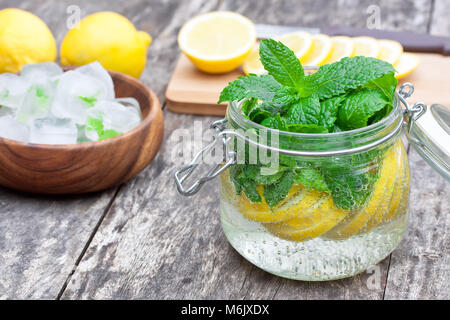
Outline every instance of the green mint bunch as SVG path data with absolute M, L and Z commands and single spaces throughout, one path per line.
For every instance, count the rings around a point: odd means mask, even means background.
M 258 76 L 253 74 L 240 77 L 222 90 L 218 103 L 245 99 L 242 105 L 242 112 L 245 117 L 263 126 L 284 131 L 303 133 L 327 133 L 351 130 L 364 127 L 379 121 L 393 110 L 393 98 L 397 82 L 394 76 L 395 70 L 391 64 L 374 58 L 362 57 L 344 58 L 337 62 L 323 66 L 314 74 L 306 75 L 300 61 L 291 50 L 282 43 L 271 39 L 265 39 L 260 42 L 260 59 L 268 74 Z M 263 197 L 271 208 L 277 205 L 285 198 L 293 184 L 301 184 L 309 188 L 330 192 L 337 207 L 345 209 L 355 209 L 364 205 L 371 193 L 378 174 L 377 169 L 361 170 L 361 166 L 369 164 L 373 167 L 379 167 L 380 150 L 351 156 L 312 162 L 299 161 L 292 157 L 280 156 L 280 170 L 269 177 L 260 174 L 261 165 L 245 164 L 235 165 L 229 173 L 239 195 L 243 191 L 252 202 L 262 202 L 261 196 L 257 191 L 257 185 L 264 185 Z

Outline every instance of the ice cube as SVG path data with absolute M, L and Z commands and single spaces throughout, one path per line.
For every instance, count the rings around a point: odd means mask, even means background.
M 27 126 L 23 124 L 18 122 L 12 115 L 4 115 L 0 117 L 0 137 L 18 141 L 25 142 L 29 142 L 29 130 Z
M 93 77 L 74 71 L 69 71 L 60 76 L 56 89 L 56 93 L 51 108 L 52 114 L 59 118 L 68 118 L 74 120 L 75 123 L 84 125 L 86 121 L 86 113 L 88 109 L 93 107 L 98 101 L 105 99 L 107 93 L 107 89 L 104 83 Z
M 30 130 L 30 143 L 47 144 L 73 144 L 77 143 L 78 132 L 76 124 L 70 119 L 47 118 L 45 119 L 36 119 L 32 124 Z
M 0 105 L 5 106 L 11 108 L 18 108 L 22 103 L 29 86 L 25 81 L 15 74 L 8 73 L 0 74 Z
M 109 101 L 101 101 L 96 105 L 96 109 L 101 110 L 103 114 L 103 121 L 104 129 L 111 129 L 120 132 L 126 132 L 136 127 L 141 121 L 140 117 L 137 111 L 133 108 L 125 107 L 117 102 Z
M 96 61 L 94 62 L 75 69 L 75 71 L 93 77 L 97 79 L 103 83 L 107 89 L 105 100 L 112 100 L 115 98 L 115 94 L 113 82 L 111 77 L 107 70 L 98 62 Z
M 125 97 L 127 98 L 116 98 L 114 101 L 119 103 L 127 107 L 131 107 L 135 109 L 138 113 L 141 119 L 142 119 L 142 115 L 140 106 L 138 101 L 134 98 L 130 97 Z
M 17 112 L 16 119 L 21 122 L 27 124 L 31 123 L 34 119 L 44 118 L 48 116 L 50 111 L 50 107 L 53 99 L 55 89 L 49 84 L 43 84 L 41 85 L 32 85 L 28 90 L 23 101 L 22 105 L 18 108 Z
M 29 64 L 24 66 L 21 71 L 21 78 L 31 84 L 43 85 L 50 81 L 53 81 L 59 77 L 63 72 L 62 68 L 57 64 L 53 62 L 45 62 L 41 63 Z
M 119 134 L 126 132 L 136 127 L 141 121 L 141 117 L 135 108 L 131 107 L 126 107 L 117 102 L 109 101 L 99 101 L 92 109 L 88 110 L 87 115 L 86 136 L 93 141 L 100 139 L 104 139 Z
M 8 115 L 13 117 L 15 116 L 15 112 L 14 111 L 16 110 L 6 107 L 1 107 L 0 105 L 0 117 L 6 116 Z

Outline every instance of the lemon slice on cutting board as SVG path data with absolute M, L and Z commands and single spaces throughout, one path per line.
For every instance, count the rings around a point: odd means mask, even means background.
M 402 53 L 398 61 L 394 66 L 397 72 L 396 71 L 395 77 L 398 79 L 405 77 L 412 73 L 418 66 L 420 63 L 420 59 L 418 55 L 406 52 L 405 52 L 403 53 Z
M 302 65 L 307 66 L 318 66 L 323 65 L 325 61 L 329 58 L 332 53 L 332 42 L 331 38 L 326 35 L 322 34 L 317 34 L 312 37 L 313 42 L 312 49 L 309 53 L 304 56 L 300 58 Z
M 324 63 L 324 64 L 328 64 L 336 62 L 340 60 L 345 57 L 353 57 L 355 49 L 355 46 L 353 41 L 350 37 L 344 36 L 336 36 L 331 38 L 332 44 L 332 49 L 331 53 L 329 57 Z
M 329 194 L 323 194 L 321 198 L 311 207 L 306 210 L 298 211 L 296 216 L 292 219 L 287 221 L 275 224 L 269 224 L 265 225 L 268 231 L 281 238 L 293 241 L 305 241 L 319 236 L 325 233 L 331 229 L 344 219 L 348 212 L 344 210 L 335 207 L 332 198 Z
M 292 50 L 299 59 L 303 58 L 304 56 L 309 54 L 313 47 L 313 42 L 311 34 L 306 32 L 300 31 L 298 32 L 290 33 L 276 38 L 274 39 L 280 41 Z M 267 73 L 264 68 L 259 58 L 259 45 L 257 44 L 243 63 L 242 68 L 245 74 L 253 73 L 258 75 Z
M 197 68 L 205 72 L 212 73 L 223 73 L 231 71 L 239 66 L 251 52 L 256 41 L 256 33 L 254 25 L 249 19 L 237 13 L 226 11 L 217 11 L 196 16 L 184 24 L 178 35 L 178 43 L 181 50 L 193 63 Z
M 383 60 L 393 65 L 398 62 L 403 52 L 403 48 L 401 44 L 399 42 L 391 40 L 378 40 L 378 43 L 380 47 L 380 54 L 378 58 L 378 59 Z
M 361 56 L 377 58 L 379 57 L 381 50 L 380 46 L 378 42 L 375 38 L 367 37 L 354 37 L 353 40 L 355 47 L 354 56 Z

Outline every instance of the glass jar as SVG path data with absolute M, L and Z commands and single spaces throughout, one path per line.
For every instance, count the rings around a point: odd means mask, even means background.
M 175 173 L 178 189 L 184 195 L 194 194 L 206 182 L 220 175 L 221 192 L 220 197 L 220 208 L 223 231 L 231 244 L 243 257 L 262 269 L 278 276 L 300 280 L 319 281 L 343 278 L 357 274 L 378 263 L 394 250 L 401 240 L 407 227 L 409 210 L 409 166 L 404 146 L 400 137 L 402 126 L 406 124 L 404 117 L 413 119 L 425 111 L 422 105 L 408 106 L 404 99 L 412 94 L 412 85 L 410 91 L 394 95 L 394 110 L 382 120 L 367 127 L 351 131 L 321 134 L 312 134 L 284 132 L 264 127 L 245 118 L 241 111 L 242 101 L 229 103 L 226 119 L 212 125 L 219 133 L 216 140 L 195 157 L 193 162 Z M 183 188 L 183 183 L 196 167 L 201 154 L 210 151 L 217 141 L 222 141 L 224 149 L 224 162 L 210 170 L 206 176 L 198 180 L 188 189 Z M 259 153 L 252 157 L 252 152 L 267 151 L 266 157 Z M 406 112 L 401 109 L 400 102 L 406 105 Z

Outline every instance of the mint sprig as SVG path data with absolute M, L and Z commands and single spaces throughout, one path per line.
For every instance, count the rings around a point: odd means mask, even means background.
M 267 127 L 277 130 L 311 134 L 339 132 L 364 127 L 380 120 L 389 114 L 393 108 L 393 98 L 397 82 L 394 76 L 395 69 L 389 63 L 372 58 L 362 57 L 344 58 L 337 62 L 320 67 L 318 71 L 311 75 L 305 75 L 303 67 L 293 52 L 282 43 L 271 39 L 265 39 L 260 42 L 260 58 L 268 75 L 257 76 L 253 75 L 239 77 L 236 81 L 230 82 L 220 95 L 219 103 L 226 101 L 244 100 L 241 109 L 244 116 L 253 121 Z M 248 199 L 254 202 L 263 202 L 257 186 L 262 184 L 264 199 L 271 208 L 280 203 L 287 195 L 293 184 L 300 184 L 306 187 L 331 193 L 335 205 L 340 208 L 352 210 L 363 206 L 372 193 L 373 186 L 378 177 L 376 168 L 383 153 L 383 150 L 372 150 L 358 154 L 306 162 L 292 156 L 280 155 L 280 165 L 278 171 L 269 176 L 261 175 L 262 164 L 241 164 L 233 166 L 230 170 L 230 177 L 238 194 L 245 193 Z M 295 148 L 295 140 L 282 141 L 284 148 Z M 360 170 L 370 166 L 370 170 Z

